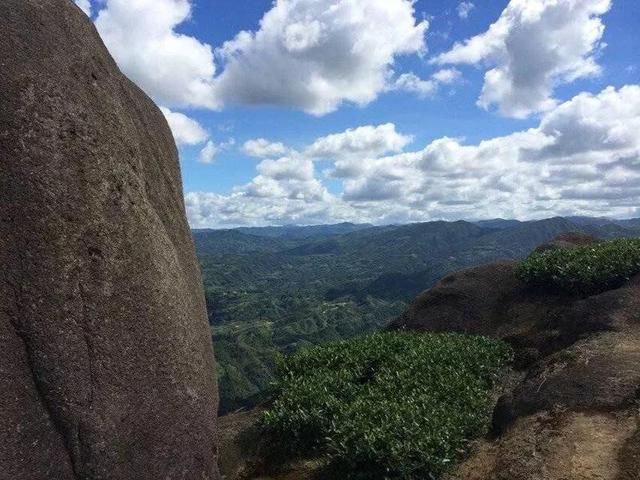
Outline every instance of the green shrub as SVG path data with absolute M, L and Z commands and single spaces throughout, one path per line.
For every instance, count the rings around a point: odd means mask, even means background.
M 580 294 L 592 294 L 618 287 L 634 275 L 640 273 L 640 239 L 619 239 L 582 246 L 539 252 L 535 252 L 519 266 L 518 274 L 521 279 L 530 284 L 538 286 L 549 286 Z
M 486 338 L 452 334 L 393 333 L 389 332 L 311 348 L 304 348 L 280 361 L 279 395 L 264 418 L 264 426 L 291 451 L 300 454 L 326 456 L 340 469 L 340 478 L 424 480 L 437 477 L 464 452 L 469 440 L 485 432 L 490 413 L 493 387 L 510 358 L 510 348 L 503 343 Z

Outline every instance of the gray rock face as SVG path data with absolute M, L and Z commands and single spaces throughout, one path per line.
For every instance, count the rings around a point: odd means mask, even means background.
M 0 30 L 0 478 L 16 480 L 119 479 L 136 480 L 217 479 L 216 425 L 217 393 L 213 354 L 198 266 L 185 214 L 176 147 L 167 123 L 152 101 L 121 74 L 90 22 L 70 0 L 3 0 Z

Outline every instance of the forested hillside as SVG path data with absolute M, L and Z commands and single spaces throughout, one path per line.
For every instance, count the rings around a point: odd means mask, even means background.
M 581 218 L 555 218 L 532 222 L 497 220 L 476 223 L 464 222 L 437 222 L 381 227 L 348 224 L 308 227 L 275 227 L 229 230 L 210 230 L 194 231 L 194 238 L 202 267 L 210 321 L 213 333 L 219 370 L 222 412 L 256 404 L 267 397 L 274 370 L 274 352 L 291 351 L 301 344 L 317 344 L 379 329 L 403 312 L 410 301 L 421 291 L 428 288 L 449 272 L 503 258 L 522 258 L 538 245 L 566 232 L 581 231 L 602 238 L 640 236 L 639 221 L 617 221 Z

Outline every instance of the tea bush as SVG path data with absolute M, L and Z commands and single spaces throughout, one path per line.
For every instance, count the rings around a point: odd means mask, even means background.
M 539 286 L 549 286 L 580 294 L 589 294 L 601 292 L 619 286 L 634 275 L 640 273 L 640 239 L 620 239 L 581 246 L 533 253 L 519 266 L 518 273 L 519 277 L 528 283 Z
M 469 440 L 485 432 L 490 413 L 492 391 L 511 355 L 509 347 L 501 342 L 482 337 L 475 337 L 456 334 L 424 334 L 387 332 L 311 348 L 304 348 L 280 361 L 279 395 L 263 419 L 264 426 L 292 452 L 326 456 L 339 468 L 341 478 L 422 480 L 437 477 L 462 454 Z

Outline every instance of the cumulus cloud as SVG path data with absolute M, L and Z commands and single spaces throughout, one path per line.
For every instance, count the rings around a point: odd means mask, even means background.
M 128 76 L 159 103 L 171 107 L 194 107 L 215 108 L 219 106 L 215 96 L 214 87 L 215 67 L 213 49 L 195 38 L 177 32 L 176 28 L 190 18 L 192 6 L 190 0 L 104 0 L 104 6 L 98 13 L 95 24 L 104 42 L 124 73 Z
M 262 161 L 258 166 L 258 175 L 247 185 L 236 188 L 235 192 L 240 193 L 253 204 L 257 199 L 265 205 L 269 203 L 276 205 L 292 202 L 308 206 L 327 201 L 330 197 L 325 187 L 315 176 L 313 161 L 297 155 L 295 156 L 283 157 L 276 160 L 267 159 Z
M 208 132 L 196 121 L 184 114 L 178 112 L 174 112 L 165 107 L 160 107 L 161 110 L 168 122 L 174 136 L 177 146 L 189 145 L 189 146 L 201 144 L 207 140 L 209 136 Z
M 78 7 L 82 9 L 85 14 L 90 17 L 91 15 L 91 4 L 90 0 L 74 0 L 74 3 L 79 6 Z
M 214 163 L 216 159 L 219 154 L 230 149 L 235 146 L 235 139 L 230 138 L 226 141 L 221 143 L 216 143 L 210 139 L 200 151 L 198 155 L 197 162 L 204 164 L 210 164 Z
M 257 158 L 265 158 L 282 156 L 288 152 L 288 148 L 283 143 L 277 142 L 270 142 L 269 140 L 262 138 L 249 140 L 243 144 L 242 151 L 247 155 Z
M 601 152 L 624 151 L 634 151 L 640 144 L 637 133 L 640 129 L 640 86 L 624 86 L 618 90 L 611 87 L 607 88 L 597 95 L 582 93 L 561 105 L 542 119 L 539 130 L 547 136 L 555 139 L 553 143 L 539 150 L 539 157 L 547 159 L 560 158 L 585 154 L 593 154 L 597 155 Z
M 262 176 L 277 180 L 287 181 L 285 180 L 306 181 L 313 180 L 314 176 L 314 169 L 313 164 L 310 160 L 297 157 L 283 157 L 276 160 L 267 159 L 261 162 L 258 166 L 257 170 Z
M 605 26 L 600 18 L 611 8 L 611 0 L 511 0 L 497 21 L 485 32 L 454 45 L 452 49 L 436 57 L 433 62 L 440 64 L 475 64 L 492 66 L 485 74 L 484 85 L 478 103 L 483 109 L 495 105 L 503 115 L 519 118 L 525 117 L 533 113 L 546 111 L 554 107 L 557 102 L 553 97 L 554 87 L 585 77 L 596 75 L 601 71 L 596 59 Z
M 468 17 L 470 13 L 475 7 L 475 6 L 472 2 L 468 1 L 463 1 L 458 4 L 457 11 L 459 17 L 463 19 L 469 18 Z
M 273 199 L 248 196 L 243 192 L 233 193 L 229 195 L 201 192 L 192 192 L 185 195 L 185 200 L 191 225 L 195 227 L 230 227 L 242 225 L 259 225 L 312 224 L 326 223 L 330 219 L 345 220 L 351 217 L 352 212 L 345 212 L 342 204 L 334 197 L 330 197 L 322 201 L 308 202 L 298 199 Z
M 216 80 L 216 92 L 219 98 L 226 103 L 255 104 L 272 104 L 297 108 L 316 115 L 321 115 L 334 111 L 344 102 L 364 105 L 374 100 L 384 90 L 391 65 L 397 55 L 422 53 L 425 49 L 425 33 L 428 27 L 428 21 L 417 22 L 412 0 L 277 0 L 261 20 L 259 30 L 255 32 L 243 31 L 216 51 L 224 63 L 224 70 Z
M 219 148 L 215 144 L 213 141 L 209 140 L 199 153 L 198 160 L 199 163 L 210 164 L 214 162 L 216 154 L 219 152 Z
M 334 111 L 345 102 L 366 106 L 386 89 L 394 60 L 400 55 L 425 53 L 425 36 L 429 22 L 417 21 L 412 0 L 277 0 L 261 20 L 258 31 L 242 31 L 217 49 L 193 37 L 178 32 L 178 27 L 191 18 L 192 0 L 104 0 L 95 22 L 102 37 L 123 72 L 158 102 L 171 108 L 197 107 L 218 110 L 229 104 L 259 105 L 264 104 L 292 107 L 316 115 L 323 115 Z M 220 65 L 216 68 L 216 55 Z
M 640 125 L 640 84 L 617 88 L 609 87 L 597 94 L 583 93 L 545 113 L 537 127 L 482 141 L 476 144 L 466 144 L 463 139 L 447 137 L 436 139 L 418 151 L 404 151 L 409 141 L 391 142 L 378 147 L 362 147 L 365 143 L 345 141 L 359 128 L 319 139 L 302 152 L 262 162 L 253 181 L 227 196 L 194 191 L 186 196 L 190 220 L 194 226 L 225 226 L 243 224 L 319 223 L 345 220 L 378 223 L 419 221 L 442 219 L 511 217 L 528 218 L 577 214 L 631 216 L 637 214 L 640 201 L 640 137 L 636 136 Z M 322 157 L 331 159 L 335 167 L 334 177 L 342 182 L 343 194 L 330 194 L 315 172 L 313 158 L 308 153 L 314 144 L 323 145 Z M 395 127 L 384 127 L 387 132 L 395 131 Z
M 391 152 L 399 152 L 412 141 L 412 136 L 404 135 L 396 131 L 396 127 L 392 122 L 378 126 L 364 126 L 347 130 L 341 133 L 334 134 L 319 138 L 305 150 L 306 155 L 313 158 L 336 158 L 372 156 L 377 156 Z
M 266 158 L 258 164 L 256 177 L 246 185 L 235 188 L 233 193 L 227 196 L 204 192 L 193 192 L 186 195 L 190 221 L 196 226 L 215 225 L 224 226 L 261 223 L 320 223 L 328 221 L 339 221 L 354 217 L 356 210 L 328 191 L 317 175 L 314 162 L 320 159 L 350 159 L 365 155 L 378 155 L 401 151 L 411 140 L 410 136 L 399 134 L 393 124 L 366 126 L 319 138 L 300 153 L 281 145 L 274 149 L 272 143 L 266 140 L 253 142 L 249 150 L 260 157 L 277 150 L 286 152 L 279 158 Z
M 617 211 L 624 214 L 629 212 L 628 204 L 639 201 L 640 170 L 635 166 L 640 154 L 640 141 L 635 133 L 640 124 L 640 86 L 628 86 L 620 89 L 608 88 L 597 95 L 582 93 L 545 115 L 537 128 L 483 141 L 476 145 L 465 145 L 460 139 L 446 138 L 438 139 L 421 151 L 374 159 L 367 163 L 367 168 L 345 180 L 345 199 L 372 202 L 384 200 L 416 206 L 442 213 L 448 212 L 449 217 L 482 215 L 487 216 L 527 217 L 538 212 L 551 212 L 559 214 L 570 212 L 596 213 Z
M 390 88 L 393 90 L 401 90 L 414 93 L 423 98 L 429 97 L 435 95 L 441 86 L 452 84 L 461 78 L 461 74 L 456 68 L 449 68 L 440 70 L 432 75 L 427 81 L 412 73 L 406 73 L 402 74 L 398 77 Z

